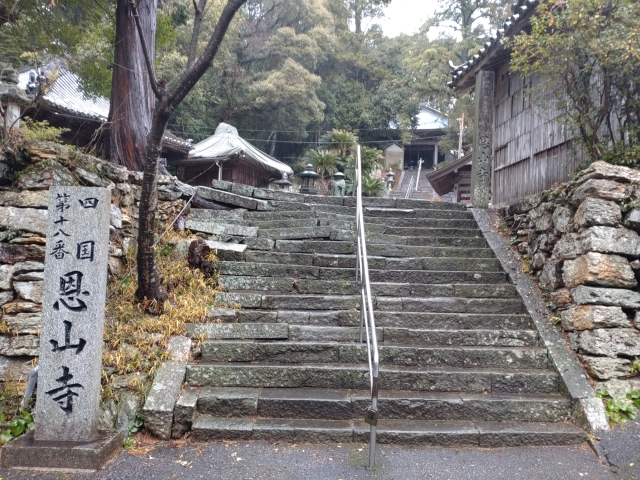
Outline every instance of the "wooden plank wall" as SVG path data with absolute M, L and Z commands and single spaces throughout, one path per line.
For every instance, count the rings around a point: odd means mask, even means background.
M 518 74 L 509 74 L 508 63 L 496 73 L 494 129 L 494 156 L 492 178 L 492 203 L 496 206 L 508 205 L 518 200 L 544 190 L 557 182 L 566 181 L 582 160 L 581 156 L 574 151 L 565 127 L 558 122 L 558 113 L 552 110 L 545 110 L 531 102 L 531 89 L 539 85 L 540 80 L 535 77 L 524 79 Z

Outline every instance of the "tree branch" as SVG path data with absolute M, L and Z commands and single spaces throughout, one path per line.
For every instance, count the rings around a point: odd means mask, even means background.
M 158 86 L 155 76 L 153 65 L 151 60 L 138 13 L 137 6 L 134 0 L 128 0 L 132 10 L 142 49 L 152 90 L 159 101 L 162 100 L 163 96 Z
M 206 6 L 207 0 L 199 0 L 199 4 L 196 4 L 196 0 L 193 0 L 193 5 L 195 10 L 194 23 L 191 40 L 188 57 L 187 66 L 187 70 L 191 68 L 196 58 L 197 52 L 198 41 L 202 20 L 204 15 L 204 11 Z
M 169 98 L 165 105 L 171 112 L 182 101 L 211 65 L 228 29 L 230 24 L 238 10 L 245 4 L 246 0 L 228 0 L 222 12 L 214 30 L 203 52 L 190 69 L 185 70 L 178 81 L 169 92 Z

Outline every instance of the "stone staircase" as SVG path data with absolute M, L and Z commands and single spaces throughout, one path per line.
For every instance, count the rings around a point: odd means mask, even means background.
M 190 430 L 195 441 L 219 439 L 259 439 L 298 442 L 369 442 L 369 427 L 363 420 L 370 398 L 366 344 L 359 343 L 360 299 L 355 278 L 355 199 L 294 195 L 244 187 L 218 182 L 217 186 L 231 191 L 201 189 L 200 195 L 213 201 L 245 208 L 223 211 L 192 209 L 187 226 L 193 230 L 216 233 L 212 239 L 242 245 L 232 251 L 220 252 L 220 284 L 226 292 L 216 293 L 216 307 L 209 313 L 214 323 L 187 326 L 191 337 L 201 339 L 201 357 L 187 366 L 185 384 L 174 411 L 173 437 Z M 572 444 L 584 441 L 585 432 L 568 422 L 572 402 L 560 394 L 560 376 L 550 368 L 549 356 L 524 306 L 469 212 L 461 205 L 413 200 L 372 198 L 364 200 L 369 262 L 380 351 L 380 380 L 378 442 L 451 446 L 503 446 Z
M 438 195 L 425 177 L 425 175 L 432 170 L 422 170 L 421 173 L 417 191 L 413 190 L 410 195 L 409 198 L 413 200 L 421 200 L 430 201 L 439 200 L 447 202 L 451 202 L 453 198 L 452 192 L 441 197 Z M 397 186 L 395 190 L 391 191 L 389 196 L 392 198 L 405 199 L 411 178 L 413 175 L 415 183 L 418 176 L 418 172 L 417 168 L 412 170 L 405 170 L 401 183 Z

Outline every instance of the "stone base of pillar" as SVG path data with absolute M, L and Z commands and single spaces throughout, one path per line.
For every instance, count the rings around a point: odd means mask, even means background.
M 68 472 L 94 472 L 100 469 L 122 450 L 123 438 L 122 432 L 114 430 L 99 431 L 95 440 L 90 442 L 70 442 L 38 441 L 34 440 L 34 432 L 18 437 L 7 443 L 2 449 L 1 466 L 5 468 Z

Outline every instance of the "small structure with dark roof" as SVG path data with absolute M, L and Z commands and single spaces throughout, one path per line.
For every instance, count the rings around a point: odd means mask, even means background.
M 268 187 L 271 180 L 281 179 L 285 173 L 288 176 L 293 174 L 291 167 L 268 155 L 240 137 L 236 128 L 226 123 L 220 123 L 212 136 L 193 146 L 187 158 L 178 159 L 170 161 L 170 165 L 177 168 L 177 175 L 180 180 L 193 186 L 210 186 L 212 180 L 224 180 L 259 187 Z

